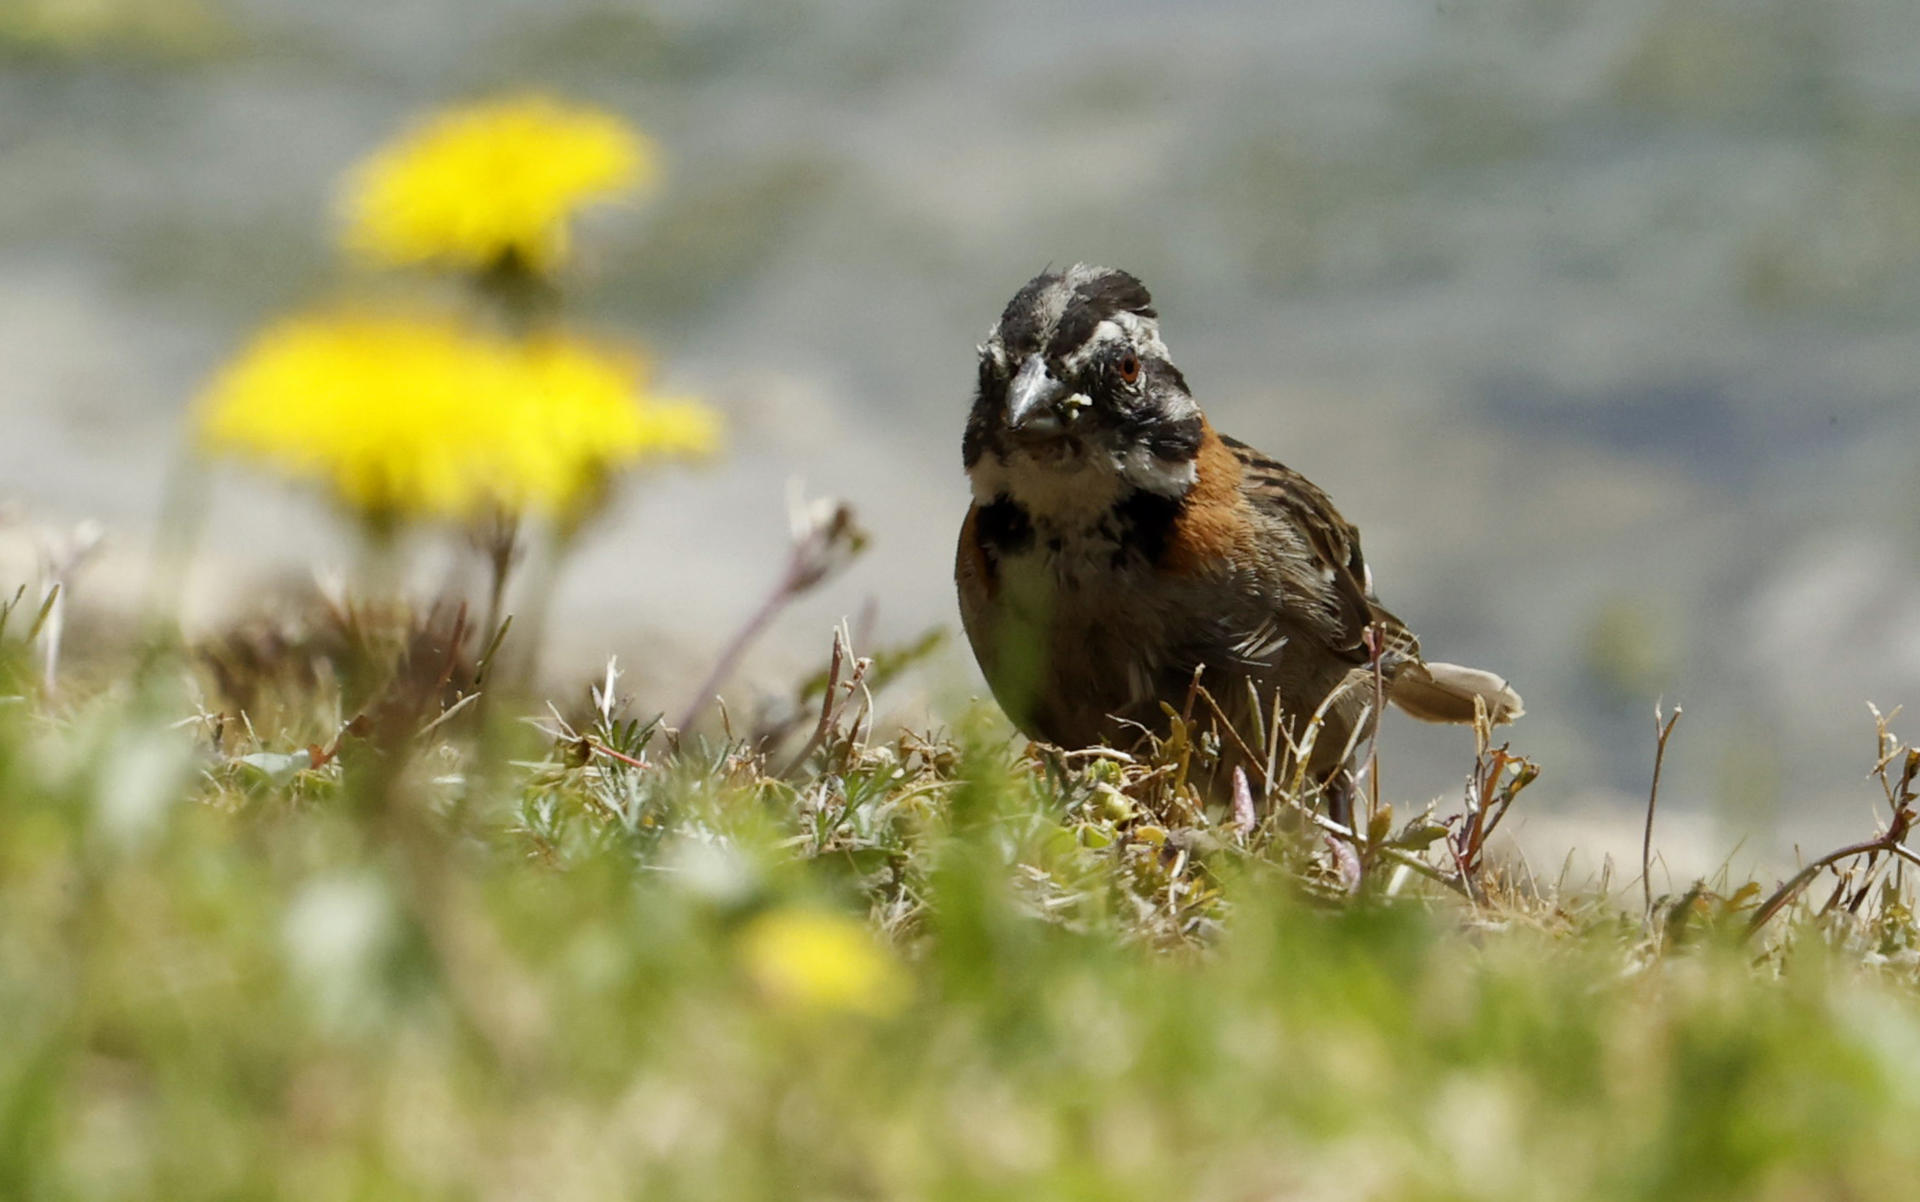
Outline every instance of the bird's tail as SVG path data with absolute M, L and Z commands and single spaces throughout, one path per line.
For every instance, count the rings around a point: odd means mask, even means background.
M 1525 713 L 1521 697 L 1512 690 L 1504 679 L 1490 672 L 1448 663 L 1415 661 L 1408 664 L 1392 678 L 1389 699 L 1411 716 L 1424 721 L 1446 723 L 1471 723 L 1474 719 L 1476 697 L 1483 702 L 1490 720 L 1496 725 L 1516 720 Z

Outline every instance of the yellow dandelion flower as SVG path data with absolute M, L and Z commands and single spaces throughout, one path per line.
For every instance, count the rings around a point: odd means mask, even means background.
M 643 190 L 657 174 L 653 143 L 614 115 L 533 96 L 482 103 L 441 113 L 375 153 L 350 173 L 344 199 L 347 247 L 375 262 L 393 266 L 435 264 L 482 271 L 512 259 L 537 272 L 548 272 L 564 262 L 569 250 L 569 218 L 587 204 Z
M 656 400 L 640 412 L 640 438 L 643 443 L 661 453 L 691 457 L 707 457 L 718 449 L 720 438 L 719 416 L 703 403 L 685 398 Z
M 644 458 L 709 454 L 718 441 L 717 417 L 691 401 L 655 402 L 642 390 L 643 362 L 559 335 L 525 343 L 476 333 L 449 321 L 347 315 L 298 318 L 266 331 L 216 378 L 198 405 L 199 434 L 206 449 L 259 460 L 287 478 L 322 485 L 349 507 L 376 518 L 425 517 L 470 518 L 495 508 L 571 519 L 593 503 L 614 471 Z
M 739 950 L 747 975 L 770 1001 L 793 1009 L 814 1012 L 849 1012 L 881 1017 L 897 1011 L 907 1000 L 910 985 L 903 967 L 877 943 L 865 924 L 846 916 L 800 908 L 785 908 L 762 915 L 751 922 L 740 936 Z

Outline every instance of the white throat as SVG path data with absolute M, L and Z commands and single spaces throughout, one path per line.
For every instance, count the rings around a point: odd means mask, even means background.
M 1058 456 L 1026 447 L 1016 447 L 1003 459 L 991 452 L 982 455 L 969 473 L 974 497 L 983 504 L 1006 495 L 1036 518 L 1063 526 L 1097 522 L 1136 488 L 1167 497 L 1181 497 L 1195 484 L 1197 474 L 1194 460 L 1169 461 L 1153 455 L 1148 446 L 1138 445 L 1118 451 L 1090 447 L 1081 454 Z

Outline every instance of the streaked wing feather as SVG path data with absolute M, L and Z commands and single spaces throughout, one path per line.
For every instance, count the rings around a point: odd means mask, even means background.
M 1324 638 L 1325 647 L 1353 663 L 1366 663 L 1371 658 L 1366 641 L 1366 628 L 1377 624 L 1384 633 L 1389 659 L 1418 658 L 1418 641 L 1395 616 L 1383 608 L 1371 591 L 1371 575 L 1363 556 L 1358 531 L 1340 515 L 1328 496 L 1304 476 L 1236 439 L 1222 438 L 1241 462 L 1244 492 L 1253 508 L 1298 534 L 1314 556 L 1326 582 L 1326 594 L 1335 622 Z M 1259 641 L 1260 631 L 1249 633 L 1249 641 Z

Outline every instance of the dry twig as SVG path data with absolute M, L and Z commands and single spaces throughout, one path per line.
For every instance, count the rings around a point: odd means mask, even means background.
M 1653 915 L 1653 900 L 1651 890 L 1652 833 L 1664 758 L 1670 736 L 1682 715 L 1684 709 L 1677 705 L 1670 718 L 1664 718 L 1660 702 L 1656 702 L 1655 721 L 1657 744 L 1643 836 L 1642 861 L 1643 909 L 1644 921 L 1650 923 Z

